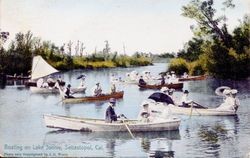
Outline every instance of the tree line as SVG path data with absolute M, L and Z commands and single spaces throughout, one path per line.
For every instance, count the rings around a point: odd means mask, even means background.
M 183 16 L 194 20 L 197 24 L 190 27 L 193 33 L 193 37 L 185 44 L 184 48 L 180 50 L 177 54 L 177 58 L 172 60 L 170 64 L 169 70 L 173 70 L 180 74 L 187 72 L 191 75 L 196 75 L 205 74 L 205 73 L 218 78 L 231 79 L 241 79 L 246 78 L 250 76 L 250 19 L 249 15 L 245 15 L 238 26 L 233 29 L 232 34 L 228 30 L 227 18 L 225 15 L 219 16 L 216 15 L 216 9 L 214 6 L 214 0 L 191 0 L 188 4 L 182 7 L 182 14 Z M 231 9 L 235 7 L 235 6 L 231 0 L 227 0 L 222 3 L 223 7 L 222 10 Z
M 146 53 L 140 53 L 136 52 L 131 56 L 124 54 L 118 54 L 118 52 L 111 52 L 110 44 L 106 40 L 103 50 L 99 51 L 96 50 L 92 53 L 84 53 L 85 46 L 83 42 L 78 41 L 74 49 L 73 47 L 73 43 L 74 42 L 70 41 L 62 46 L 57 46 L 53 43 L 49 41 L 42 41 L 41 38 L 35 37 L 34 36 L 31 31 L 24 33 L 20 32 L 15 35 L 15 39 L 11 41 L 8 48 L 4 49 L 3 45 L 8 38 L 10 32 L 2 32 L 0 31 L 0 72 L 7 74 L 21 74 L 28 75 L 30 72 L 32 64 L 32 58 L 36 55 L 40 55 L 50 64 L 54 67 L 60 70 L 83 69 L 107 68 L 118 67 L 143 66 L 145 66 L 153 63 L 151 59 Z

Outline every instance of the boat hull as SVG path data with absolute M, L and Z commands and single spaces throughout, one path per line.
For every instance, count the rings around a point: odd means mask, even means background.
M 192 115 L 205 116 L 231 116 L 236 115 L 236 111 L 232 110 L 219 110 L 215 108 L 201 109 L 202 108 L 181 107 L 173 105 L 167 105 L 160 103 L 161 104 L 157 103 L 159 104 L 150 104 L 150 108 L 153 110 L 160 111 L 164 111 L 165 109 L 170 110 L 172 114 Z
M 105 121 L 101 119 L 90 119 L 82 118 L 70 117 L 55 115 L 44 115 L 44 119 L 45 123 L 46 126 L 52 128 L 56 128 L 68 130 L 83 131 L 93 132 L 96 131 L 118 131 L 123 132 L 127 131 L 127 129 L 126 124 L 132 132 L 159 131 L 178 130 L 180 125 L 180 119 L 176 118 L 166 120 L 159 122 L 153 123 L 143 123 L 139 122 L 136 120 L 126 120 L 125 123 L 105 123 Z
M 63 99 L 63 103 L 74 103 L 89 102 L 101 101 L 110 100 L 108 99 L 113 98 L 118 99 L 123 98 L 124 93 L 122 90 L 121 92 L 117 92 L 112 94 L 104 94 L 100 96 L 89 96 L 83 97 L 69 98 L 65 98 Z
M 183 87 L 183 83 L 174 83 L 172 84 L 158 85 L 137 85 L 142 89 L 161 89 L 162 87 L 166 87 L 176 89 L 182 89 Z
M 55 88 L 50 88 L 52 89 L 48 88 L 42 88 L 34 87 L 30 87 L 31 92 L 34 93 L 44 94 L 55 93 L 59 93 L 59 89 Z M 71 91 L 75 93 L 85 93 L 86 89 L 86 87 L 81 87 L 83 88 L 72 88 Z

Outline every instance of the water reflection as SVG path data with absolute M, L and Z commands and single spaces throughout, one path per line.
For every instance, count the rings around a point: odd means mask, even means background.
M 105 150 L 106 154 L 105 155 L 113 157 L 117 156 L 118 149 L 122 146 L 126 147 L 127 151 L 133 150 L 139 147 L 134 146 L 138 142 L 142 151 L 150 156 L 157 157 L 162 157 L 160 156 L 169 157 L 174 157 L 174 152 L 172 148 L 172 144 L 173 144 L 175 140 L 180 140 L 180 135 L 178 130 L 176 131 L 153 132 L 138 132 L 134 133 L 135 139 L 132 138 L 128 132 L 75 132 L 62 130 L 53 131 L 47 132 L 45 136 L 44 145 L 49 144 L 56 144 L 69 143 L 80 142 L 74 139 L 79 138 L 78 135 L 81 135 L 81 140 L 84 140 L 84 143 L 92 143 L 95 141 L 104 143 Z M 66 139 L 62 139 L 60 135 L 64 135 Z M 129 144 L 133 142 L 133 147 Z M 70 137 L 67 136 L 70 135 Z

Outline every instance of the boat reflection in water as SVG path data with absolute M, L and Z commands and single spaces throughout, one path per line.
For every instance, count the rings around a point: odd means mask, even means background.
M 160 157 L 158 156 L 170 157 L 174 157 L 174 152 L 172 149 L 172 145 L 175 140 L 180 140 L 179 130 L 174 131 L 154 132 L 134 132 L 133 134 L 135 138 L 132 138 L 128 132 L 76 132 L 61 130 L 56 131 L 51 131 L 46 133 L 44 141 L 44 145 L 49 144 L 65 144 L 69 143 L 74 144 L 82 143 L 87 144 L 95 144 L 96 141 L 98 144 L 102 144 L 103 149 L 102 154 L 107 155 L 112 157 L 117 156 L 134 156 L 135 152 L 137 153 L 141 152 L 141 156 Z M 101 155 L 100 151 L 90 153 L 91 156 L 97 156 Z M 75 155 L 68 155 L 71 156 L 84 155 L 89 154 L 83 151 Z M 121 150 L 122 147 L 125 150 L 120 153 L 116 152 Z M 133 144 L 137 144 L 142 148 L 139 148 Z M 61 139 L 62 133 L 65 139 Z M 79 134 L 82 137 L 79 141 Z M 73 139 L 77 138 L 78 140 Z

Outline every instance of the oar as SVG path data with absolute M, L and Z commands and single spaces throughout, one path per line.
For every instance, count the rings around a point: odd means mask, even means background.
M 133 139 L 135 139 L 134 135 L 132 133 L 127 124 L 123 122 L 128 131 Z
M 193 103 L 205 109 L 207 109 L 207 107 L 205 107 L 196 102 L 193 101 Z
M 193 103 L 191 103 L 191 108 L 189 117 L 190 119 L 192 114 L 193 108 Z

